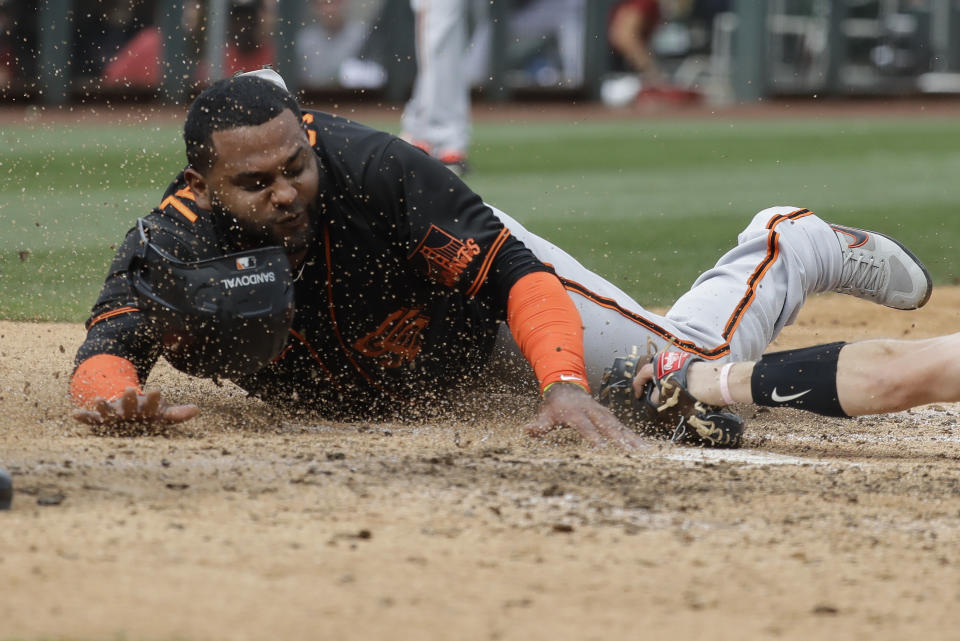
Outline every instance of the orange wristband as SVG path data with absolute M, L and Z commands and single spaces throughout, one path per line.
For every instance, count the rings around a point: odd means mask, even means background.
M 136 368 L 133 363 L 124 358 L 108 354 L 97 354 L 83 361 L 74 372 L 70 385 L 70 394 L 76 406 L 89 407 L 97 397 L 101 397 L 111 401 L 117 398 L 129 387 L 134 387 L 141 392 Z
M 589 392 L 584 358 L 582 321 L 576 308 L 557 277 L 549 272 L 535 272 L 526 275 L 516 282 L 509 292 L 507 310 L 507 322 L 521 351 L 533 367 L 543 393 L 551 384 L 560 382 L 577 384 Z

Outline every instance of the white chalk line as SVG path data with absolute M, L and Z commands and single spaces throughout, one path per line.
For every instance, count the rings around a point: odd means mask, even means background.
M 724 449 L 689 448 L 678 448 L 674 451 L 666 452 L 655 457 L 670 460 L 696 462 L 726 462 L 753 465 L 834 465 L 837 461 L 804 458 L 749 449 L 738 449 L 734 450 Z

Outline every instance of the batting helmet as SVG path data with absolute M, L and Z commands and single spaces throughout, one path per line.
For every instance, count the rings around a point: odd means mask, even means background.
M 162 339 L 164 356 L 175 368 L 195 376 L 217 376 L 229 378 L 254 372 L 273 360 L 283 349 L 292 322 L 294 306 L 294 286 L 288 259 L 280 247 L 271 246 L 190 262 L 181 261 L 150 241 L 144 219 L 138 219 L 140 242 L 131 262 L 128 273 L 143 310 L 158 328 Z

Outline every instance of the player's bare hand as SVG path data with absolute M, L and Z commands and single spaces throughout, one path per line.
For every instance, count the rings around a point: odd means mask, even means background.
M 530 436 L 538 437 L 563 427 L 573 428 L 586 440 L 597 447 L 612 444 L 627 450 L 646 448 L 650 446 L 638 435 L 624 426 L 609 410 L 601 405 L 578 385 L 558 383 L 550 387 L 545 394 L 540 410 L 535 420 L 524 428 Z
M 111 401 L 101 397 L 96 398 L 92 409 L 77 409 L 72 412 L 73 419 L 91 425 L 111 425 L 121 423 L 142 423 L 171 424 L 184 422 L 196 416 L 200 409 L 195 405 L 168 405 L 159 390 L 151 390 L 140 394 L 134 387 L 128 387 L 120 397 Z
M 654 376 L 654 367 L 651 361 L 640 367 L 632 383 L 634 391 L 637 397 L 642 397 L 645 392 L 646 385 L 652 381 Z

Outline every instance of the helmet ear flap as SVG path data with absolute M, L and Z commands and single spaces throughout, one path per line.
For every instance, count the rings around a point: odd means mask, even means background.
M 294 286 L 288 258 L 280 247 L 267 247 L 195 261 L 181 261 L 149 240 L 144 222 L 140 219 L 141 244 L 129 263 L 128 276 L 138 297 L 141 308 L 155 325 L 161 338 L 163 356 L 177 369 L 196 376 L 232 378 L 252 373 L 266 365 L 282 352 L 292 323 L 294 308 Z

